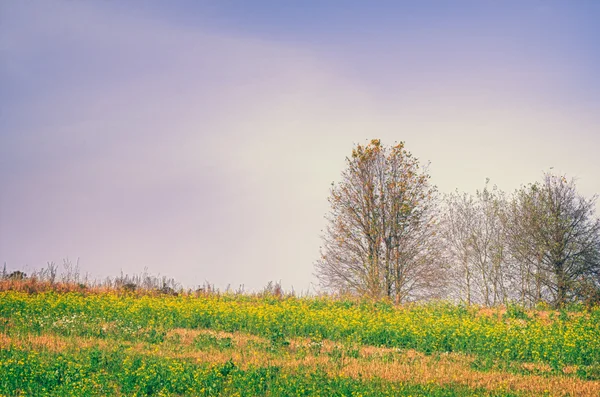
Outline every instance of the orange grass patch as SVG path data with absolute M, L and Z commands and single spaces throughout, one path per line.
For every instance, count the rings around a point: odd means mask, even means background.
M 242 348 L 246 346 L 249 341 L 266 343 L 266 339 L 255 335 L 238 332 L 232 332 L 218 331 L 207 329 L 195 329 L 175 328 L 166 333 L 167 338 L 171 338 L 175 336 L 179 337 L 182 345 L 192 345 L 196 337 L 201 334 L 212 335 L 218 338 L 231 338 L 235 343 L 237 347 Z
M 525 370 L 530 372 L 545 373 L 550 373 L 552 372 L 552 368 L 549 364 L 543 363 L 524 363 L 520 366 Z
M 33 335 L 29 334 L 22 338 L 11 338 L 4 334 L 0 334 L 0 348 L 5 349 L 11 347 L 37 349 L 41 349 L 56 352 L 63 351 L 67 346 L 66 341 L 61 337 L 53 335 Z
M 4 349 L 12 347 L 22 349 L 38 349 L 53 352 L 60 352 L 65 351 L 71 348 L 76 349 L 95 347 L 102 348 L 108 346 L 109 342 L 103 339 L 88 337 L 65 337 L 53 334 L 47 334 L 37 335 L 29 334 L 17 337 L 11 337 L 5 334 L 0 334 L 0 348 Z
M 477 316 L 481 316 L 484 317 L 501 319 L 502 317 L 506 312 L 506 308 L 502 307 L 495 307 L 497 308 L 489 307 L 480 307 L 477 312 Z
M 532 395 L 547 393 L 559 396 L 592 396 L 596 397 L 600 395 L 600 382 L 594 381 L 586 381 L 574 378 L 551 376 L 520 375 L 497 371 L 483 372 L 475 371 L 459 362 L 441 357 L 437 360 L 427 357 L 410 363 L 402 361 L 387 363 L 375 361 L 366 362 L 357 360 L 350 360 L 338 373 L 343 376 L 369 378 L 375 377 L 394 382 L 398 381 L 422 384 L 434 383 L 440 385 L 458 384 L 473 388 L 484 388 L 488 390 L 502 391 L 521 392 Z

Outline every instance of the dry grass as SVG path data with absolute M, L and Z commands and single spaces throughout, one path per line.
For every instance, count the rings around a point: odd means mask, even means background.
M 185 346 L 189 346 L 192 345 L 196 337 L 201 334 L 210 335 L 220 338 L 230 338 L 235 341 L 236 346 L 243 349 L 250 342 L 267 343 L 267 340 L 258 336 L 250 334 L 238 332 L 230 333 L 231 332 L 218 331 L 207 329 L 193 329 L 177 328 L 169 331 L 166 335 L 168 339 L 176 336 L 180 338 L 180 343 Z
M 103 339 L 85 337 L 65 337 L 51 334 L 37 335 L 30 334 L 18 337 L 10 337 L 5 334 L 0 334 L 0 349 L 16 348 L 20 349 L 41 350 L 53 352 L 58 352 L 67 351 L 71 349 L 91 348 L 92 347 L 104 348 L 108 346 L 109 342 Z
M 392 381 L 402 381 L 422 384 L 433 383 L 441 385 L 458 384 L 474 388 L 483 388 L 489 390 L 521 392 L 533 395 L 537 395 L 549 392 L 558 396 L 592 396 L 596 397 L 600 395 L 600 382 L 594 381 L 584 381 L 579 379 L 555 376 L 546 377 L 538 376 L 528 376 L 496 371 L 482 372 L 475 371 L 466 366 L 458 360 L 435 359 L 427 358 L 406 362 L 399 361 L 388 363 L 377 361 L 366 362 L 357 360 L 350 360 L 339 373 L 343 376 L 369 378 L 376 377 Z
M 534 319 L 544 325 L 549 325 L 555 322 L 560 314 L 560 312 L 556 310 L 545 310 L 531 309 L 525 311 L 525 313 L 529 319 Z M 502 306 L 496 307 L 481 307 L 477 309 L 476 317 L 485 317 L 501 321 L 508 310 Z M 566 314 L 571 318 L 577 318 L 589 315 L 584 312 L 570 312 Z M 511 321 L 525 325 L 526 321 L 523 319 L 511 319 Z
M 549 364 L 543 363 L 523 363 L 522 365 L 521 363 L 521 368 L 529 372 L 542 373 L 551 373 L 553 369 L 552 368 Z
M 477 312 L 477 316 L 479 316 L 491 318 L 501 319 L 502 317 L 506 312 L 506 308 L 502 307 L 480 307 Z

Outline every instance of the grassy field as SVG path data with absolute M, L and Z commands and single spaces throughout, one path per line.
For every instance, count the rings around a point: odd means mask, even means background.
M 600 309 L 575 312 L 525 311 L 516 307 L 505 309 L 488 309 L 441 304 L 395 306 L 388 303 L 336 299 L 212 294 L 179 296 L 117 293 L 53 292 L 28 293 L 13 291 L 0 292 L 0 396 L 401 396 L 494 396 L 547 395 L 600 396 Z

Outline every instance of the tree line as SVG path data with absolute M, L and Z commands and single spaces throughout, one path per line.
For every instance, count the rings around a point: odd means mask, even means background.
M 595 213 L 596 195 L 588 199 L 577 192 L 575 180 L 547 172 L 541 180 L 523 186 L 509 194 L 487 183 L 474 194 L 456 192 L 441 195 L 431 183 L 427 168 L 400 143 L 388 148 L 375 139 L 364 145 L 355 145 L 338 182 L 332 184 L 329 197 L 330 211 L 326 216 L 327 225 L 322 235 L 321 257 L 315 264 L 316 274 L 322 286 L 331 291 L 390 299 L 398 303 L 435 298 L 490 306 L 514 303 L 531 306 L 544 302 L 556 307 L 579 301 L 600 300 L 600 220 Z

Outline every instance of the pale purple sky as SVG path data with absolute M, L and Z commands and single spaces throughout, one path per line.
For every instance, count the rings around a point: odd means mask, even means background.
M 243 284 L 249 290 L 262 288 L 269 280 L 281 280 L 285 289 L 307 290 L 313 280 L 313 263 L 318 257 L 330 182 L 337 181 L 354 143 L 380 137 L 385 145 L 404 140 L 408 149 L 425 163 L 431 160 L 430 175 L 441 192 L 481 189 L 487 177 L 506 192 L 539 179 L 548 168 L 578 179 L 579 190 L 587 196 L 600 192 L 600 2 L 594 1 L 334 1 L 93 1 L 7 0 L 0 2 L 0 264 L 6 261 L 8 269 L 36 270 L 49 261 L 80 258 L 81 271 L 97 278 L 144 271 L 169 276 L 191 287 L 208 281 L 221 288 Z

